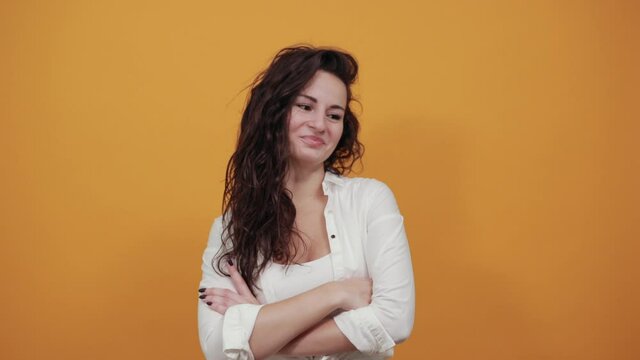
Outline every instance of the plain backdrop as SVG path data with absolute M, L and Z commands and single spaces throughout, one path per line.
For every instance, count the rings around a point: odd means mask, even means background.
M 366 150 L 362 168 L 350 176 L 375 177 L 392 187 L 403 215 L 413 257 L 417 290 L 416 322 L 411 338 L 396 349 L 397 359 L 505 360 L 522 359 L 639 359 L 639 241 L 640 163 L 638 94 L 640 54 L 638 2 L 630 1 L 211 1 L 3 1 L 0 7 L 0 152 L 1 160 L 0 359 L 202 359 L 197 336 L 196 308 L 201 259 L 212 220 L 220 214 L 225 166 L 233 150 L 247 86 L 281 48 L 297 43 L 337 46 L 354 54 L 362 67 L 355 91 Z

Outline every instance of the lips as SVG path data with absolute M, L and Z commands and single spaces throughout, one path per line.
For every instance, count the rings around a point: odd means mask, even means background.
M 314 136 L 303 136 L 301 137 L 308 145 L 319 146 L 325 144 L 325 143 L 321 138 Z

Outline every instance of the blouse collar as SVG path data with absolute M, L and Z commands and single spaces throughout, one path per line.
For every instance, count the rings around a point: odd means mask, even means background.
M 344 181 L 344 178 L 340 175 L 335 174 L 327 170 L 325 173 L 322 183 L 322 186 L 324 195 L 328 195 L 328 188 L 331 186 L 328 184 L 332 184 L 338 186 L 342 186 Z

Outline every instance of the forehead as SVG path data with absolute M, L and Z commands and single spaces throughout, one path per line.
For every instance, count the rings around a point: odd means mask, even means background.
M 305 86 L 301 92 L 301 94 L 309 95 L 315 98 L 320 102 L 326 103 L 330 105 L 339 105 L 345 108 L 347 97 L 347 92 L 345 84 L 336 76 L 328 72 L 321 70 L 319 70 Z

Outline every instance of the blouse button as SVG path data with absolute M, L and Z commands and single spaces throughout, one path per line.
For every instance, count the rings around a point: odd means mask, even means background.
M 336 237 L 335 236 L 333 233 L 331 236 L 332 239 Z

